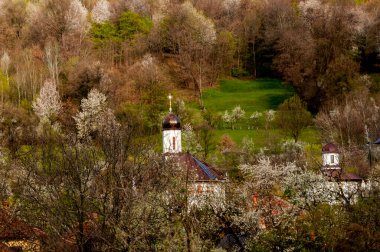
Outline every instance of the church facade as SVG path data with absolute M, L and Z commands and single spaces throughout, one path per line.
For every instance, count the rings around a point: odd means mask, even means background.
M 225 199 L 225 188 L 226 176 L 216 168 L 199 159 L 192 154 L 187 152 L 182 152 L 181 125 L 180 119 L 170 110 L 163 120 L 162 125 L 162 130 L 163 156 L 173 162 L 176 167 L 181 170 L 185 177 L 186 183 L 187 203 L 189 208 L 204 206 L 206 205 L 215 208 L 223 207 Z
M 335 144 L 329 143 L 324 145 L 322 149 L 322 165 L 320 170 L 326 179 L 326 183 L 322 186 L 323 190 L 327 190 L 325 196 L 327 201 L 331 204 L 351 204 L 355 203 L 358 199 L 358 197 L 363 195 L 368 189 L 369 183 L 362 178 L 356 174 L 350 173 L 345 172 L 341 167 L 340 160 L 340 155 L 339 148 Z

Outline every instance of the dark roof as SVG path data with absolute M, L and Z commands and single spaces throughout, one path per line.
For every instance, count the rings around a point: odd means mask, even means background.
M 0 213 L 0 240 L 5 241 L 26 239 L 42 237 L 45 235 L 44 232 L 37 228 L 32 227 L 20 219 L 16 217 L 11 215 L 7 210 L 1 208 Z
M 177 130 L 181 129 L 180 121 L 178 117 L 172 112 L 170 112 L 164 119 L 162 123 L 163 130 L 170 130 L 172 129 Z
M 198 159 L 192 155 L 188 153 L 184 153 L 186 154 L 180 154 L 179 157 L 179 162 L 180 164 L 184 169 L 188 169 L 189 172 L 192 180 L 199 181 L 214 181 L 223 180 L 225 179 L 222 173 L 215 168 Z
M 351 173 L 345 173 L 344 171 L 338 170 L 324 170 L 323 169 L 322 174 L 330 178 L 331 179 L 341 181 L 359 181 L 359 182 L 363 180 L 364 179 L 355 174 Z
M 338 148 L 335 144 L 330 143 L 326 144 L 322 149 L 322 152 L 325 153 L 337 153 L 339 152 Z
M 378 139 L 374 142 L 372 143 L 375 144 L 380 144 L 380 138 Z

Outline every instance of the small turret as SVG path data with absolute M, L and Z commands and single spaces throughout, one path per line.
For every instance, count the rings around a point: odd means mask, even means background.
M 321 168 L 322 172 L 324 170 L 341 170 L 339 162 L 339 150 L 337 146 L 331 143 L 327 144 L 322 148 L 322 157 L 323 163 Z

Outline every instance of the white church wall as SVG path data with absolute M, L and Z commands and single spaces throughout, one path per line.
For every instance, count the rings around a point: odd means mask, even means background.
M 214 182 L 210 182 L 194 181 L 196 182 L 191 182 L 188 188 L 188 204 L 189 208 L 195 207 L 210 206 L 214 208 L 223 208 L 225 201 L 225 187 L 223 182 L 219 181 Z
M 339 154 L 337 153 L 324 153 L 322 156 L 323 162 L 323 166 L 338 166 L 339 164 Z
M 182 152 L 181 139 L 181 130 L 164 130 L 163 133 L 163 153 L 178 153 Z

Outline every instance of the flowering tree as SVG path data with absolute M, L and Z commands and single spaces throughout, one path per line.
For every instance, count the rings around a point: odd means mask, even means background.
M 79 138 L 84 139 L 88 139 L 91 133 L 94 133 L 98 131 L 102 133 L 103 136 L 111 135 L 113 130 L 118 126 L 116 119 L 112 112 L 106 105 L 106 96 L 100 92 L 96 89 L 92 89 L 89 93 L 87 98 L 83 98 L 81 102 L 81 110 L 74 118 L 76 122 L 78 133 Z
M 231 116 L 228 111 L 229 110 L 226 110 L 223 115 L 222 118 L 223 122 L 227 123 L 227 124 L 231 123 Z
M 87 20 L 88 11 L 87 10 L 79 0 L 72 0 L 65 16 L 67 29 L 72 33 L 77 33 L 81 34 L 85 33 L 88 29 L 89 28 L 89 24 Z
M 184 150 L 194 154 L 199 153 L 203 151 L 202 147 L 197 139 L 197 138 L 191 125 L 191 124 L 188 123 L 184 125 L 183 129 L 182 134 L 184 145 Z
M 223 2 L 223 6 L 226 11 L 231 11 L 236 9 L 240 6 L 241 2 L 241 0 L 224 0 Z
M 191 32 L 196 32 L 198 33 L 197 37 L 195 33 L 191 35 L 193 35 L 193 39 L 197 39 L 201 44 L 212 44 L 215 42 L 216 38 L 216 32 L 213 21 L 210 19 L 206 17 L 200 12 L 189 2 L 186 2 L 181 5 L 180 11 L 182 15 L 186 18 L 189 25 L 191 25 L 192 29 L 196 29 Z
M 275 163 L 269 158 L 264 156 L 259 158 L 257 164 L 245 164 L 238 166 L 244 178 L 243 190 L 249 195 L 253 195 L 256 193 L 263 196 L 269 196 L 276 195 L 283 198 L 300 209 L 310 209 L 316 205 L 322 203 L 351 205 L 357 198 L 362 189 L 360 184 L 355 182 L 350 184 L 322 174 L 321 172 L 316 173 L 304 167 L 298 166 L 294 163 Z
M 262 113 L 257 111 L 256 111 L 252 113 L 250 117 L 250 118 L 252 122 L 253 127 L 259 128 L 258 127 L 260 118 L 262 117 Z
M 91 12 L 92 20 L 96 23 L 103 23 L 106 21 L 108 21 L 111 15 L 109 2 L 106 0 L 99 0 L 94 7 Z
M 245 112 L 240 106 L 236 106 L 229 114 L 228 110 L 225 111 L 222 117 L 223 122 L 227 123 L 228 125 L 228 122 L 233 130 L 234 128 L 234 124 L 235 124 L 244 118 L 245 114 Z
M 306 15 L 311 12 L 318 11 L 322 11 L 326 8 L 320 0 L 307 0 L 299 3 L 299 7 L 303 15 Z
M 60 98 L 59 93 L 55 84 L 52 80 L 48 79 L 49 80 L 46 80 L 40 91 L 40 94 L 38 98 L 33 102 L 32 106 L 35 113 L 40 119 L 41 120 L 47 119 L 49 120 L 53 117 L 58 115 L 62 107 L 62 106 Z
M 264 113 L 265 119 L 265 128 L 266 130 L 270 127 L 269 126 L 273 121 L 275 117 L 275 111 L 273 110 L 269 110 Z
M 236 106 L 231 112 L 231 118 L 232 124 L 233 122 L 232 127 L 232 129 L 234 129 L 233 124 L 235 123 L 239 122 L 241 120 L 245 117 L 245 112 L 240 106 Z

